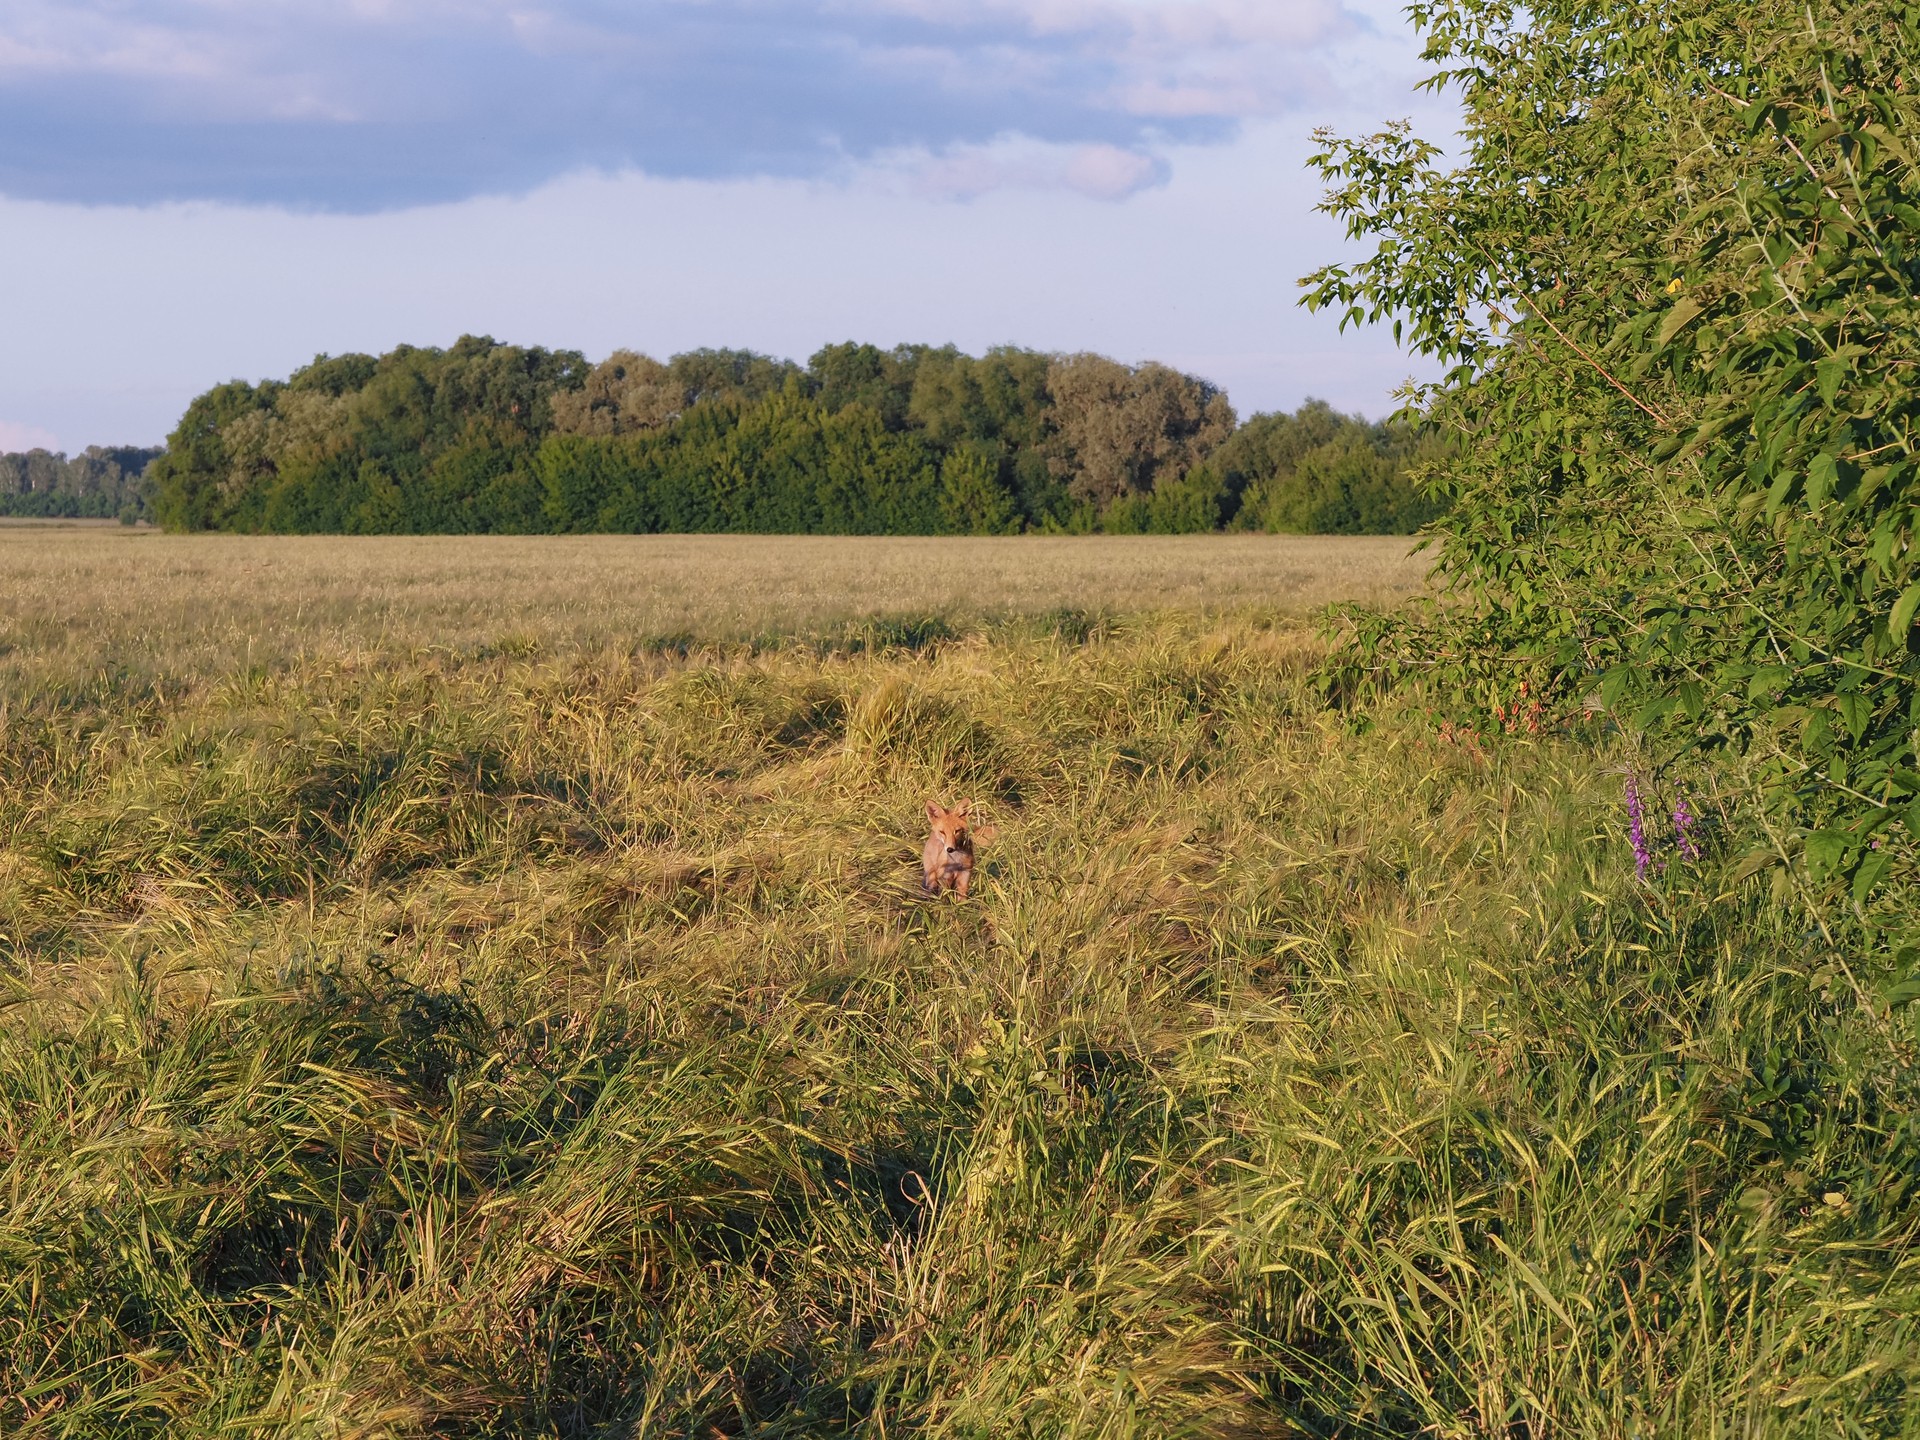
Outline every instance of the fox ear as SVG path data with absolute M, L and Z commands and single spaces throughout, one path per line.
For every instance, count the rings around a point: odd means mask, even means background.
M 930 821 L 936 821 L 944 817 L 946 812 L 936 801 L 929 799 L 925 807 L 927 816 Z
M 958 817 L 964 818 L 969 815 L 972 803 L 970 799 L 963 799 L 954 807 L 953 814 Z

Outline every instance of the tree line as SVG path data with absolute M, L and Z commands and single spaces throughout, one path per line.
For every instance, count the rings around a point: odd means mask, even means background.
M 121 518 L 131 522 L 145 516 L 144 475 L 151 462 L 164 452 L 160 448 L 91 446 L 71 459 L 63 453 L 37 448 L 24 452 L 0 453 L 0 516 L 50 518 Z
M 153 516 L 168 529 L 356 533 L 496 533 L 679 532 L 1001 534 L 1029 531 L 1169 533 L 1238 528 L 1324 533 L 1408 532 L 1435 513 L 1410 475 L 1433 442 L 1311 401 L 1295 414 L 1260 414 L 1242 426 L 1225 395 L 1206 381 L 1166 366 L 1002 347 L 975 358 L 951 346 L 830 344 L 803 365 L 745 350 L 697 349 L 662 361 L 624 349 L 593 365 L 580 352 L 516 346 L 468 335 L 447 349 L 402 346 L 384 355 L 321 356 L 286 379 L 220 384 L 193 400 L 147 477 Z

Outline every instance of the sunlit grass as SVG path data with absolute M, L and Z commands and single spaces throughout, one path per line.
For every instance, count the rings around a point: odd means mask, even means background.
M 378 643 L 374 631 L 281 632 L 249 661 L 156 636 L 165 682 L 87 688 L 16 654 L 0 756 L 0 1433 L 9 1436 L 1632 1436 L 1913 1434 L 1920 1337 L 1912 1046 L 1834 982 L 1804 925 L 1676 860 L 1654 885 L 1634 880 L 1614 755 L 1591 739 L 1487 736 L 1449 744 L 1415 714 L 1329 711 L 1307 675 L 1323 643 L 1289 615 L 1235 613 L 1038 617 L 821 631 L 762 644 L 630 645 L 527 611 L 536 645 Z M 967 903 L 918 894 L 921 804 L 971 795 L 998 829 Z
M 456 537 L 308 537 L 180 536 L 116 527 L 0 526 L 0 683 L 45 684 L 89 675 L 192 676 L 307 654 L 633 649 L 687 640 L 745 640 L 882 621 L 956 623 L 1056 611 L 1101 613 L 1254 606 L 1302 615 L 1333 601 L 1391 602 L 1421 589 L 1432 560 L 1403 537 L 1186 536 L 1180 537 L 852 538 L 720 536 Z

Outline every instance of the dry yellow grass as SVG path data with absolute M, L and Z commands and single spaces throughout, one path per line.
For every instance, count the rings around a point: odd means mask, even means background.
M 1254 1436 L 1911 1437 L 1920 1373 L 1912 1051 L 1877 1015 L 1832 1004 L 1803 920 L 1750 884 L 1731 897 L 1714 848 L 1636 876 L 1613 749 L 1576 733 L 1440 735 L 1406 702 L 1331 709 L 1312 674 L 1325 646 L 1286 611 L 1417 582 L 1395 541 L 195 540 L 46 528 L 0 535 L 0 834 L 0 1435 L 7 1440 L 652 1440 L 688 1436 L 792 1440 L 1248 1440 Z M 973 797 L 998 829 L 967 901 L 919 894 L 926 797 Z M 914 645 L 645 645 L 649 637 L 831 630 L 865 615 Z M 1161 614 L 973 625 L 999 611 L 1160 610 Z
M 299 653 L 621 649 L 666 639 L 728 640 L 831 627 L 874 617 L 941 617 L 954 622 L 1069 609 L 1101 612 L 1248 607 L 1298 613 L 1335 601 L 1388 602 L 1419 590 L 1430 561 L 1400 537 L 1040 537 L 959 539 L 690 536 L 607 537 L 287 537 L 175 536 L 114 528 L 0 527 L 0 686 L 109 672 L 165 676 L 214 674 Z

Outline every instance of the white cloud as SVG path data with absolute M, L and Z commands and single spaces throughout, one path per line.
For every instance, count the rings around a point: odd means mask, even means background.
M 1167 169 L 1166 161 L 1107 145 L 1076 146 L 1060 175 L 1066 189 L 1098 199 L 1119 200 L 1151 185 L 1164 182 Z
M 1075 145 L 1045 144 L 1009 134 L 984 145 L 956 145 L 938 153 L 918 148 L 888 152 L 854 169 L 850 177 L 855 184 L 940 200 L 970 200 L 1001 190 L 1060 190 L 1103 201 L 1119 201 L 1167 180 L 1166 161 L 1152 155 L 1107 144 Z
M 113 14 L 49 5 L 43 0 L 22 0 L 0 20 L 0 79 L 10 72 L 43 72 L 52 74 L 185 79 L 205 79 L 223 73 L 217 45 L 192 43 L 189 31 L 175 26 L 126 20 Z
M 14 421 L 0 420 L 0 452 L 20 452 L 36 449 L 59 449 L 57 437 L 51 432 L 36 426 Z
M 1266 43 L 1315 46 L 1352 30 L 1356 18 L 1338 0 L 843 0 L 832 9 L 845 14 L 889 12 L 958 25 L 994 22 L 1021 24 L 1036 36 L 1099 32 L 1145 47 Z

